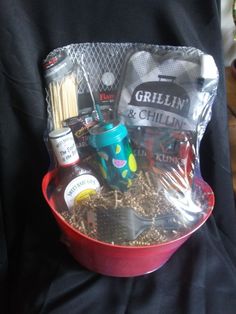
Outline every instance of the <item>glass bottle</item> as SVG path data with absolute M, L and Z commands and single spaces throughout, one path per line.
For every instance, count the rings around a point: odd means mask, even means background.
M 99 181 L 93 171 L 80 161 L 80 160 L 76 146 L 72 132 L 70 128 L 67 127 L 54 130 L 48 134 L 58 164 L 56 173 L 53 184 L 52 195 L 55 205 L 56 210 L 60 212 L 67 210 L 72 210 L 78 202 L 89 195 L 96 193 L 100 187 Z

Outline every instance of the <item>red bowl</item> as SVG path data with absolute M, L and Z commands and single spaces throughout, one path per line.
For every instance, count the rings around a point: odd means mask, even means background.
M 85 235 L 73 227 L 67 222 L 62 217 L 55 209 L 52 200 L 49 199 L 47 191 L 49 185 L 55 173 L 53 170 L 44 176 L 42 183 L 43 194 L 52 211 L 53 214 L 61 230 L 63 237 L 63 241 L 67 246 L 69 251 L 76 260 L 82 265 L 91 270 L 99 273 L 105 275 L 120 277 L 130 277 L 137 276 L 152 272 L 156 270 L 166 263 L 175 252 L 195 231 L 201 227 L 211 214 L 214 204 L 214 195 L 211 189 L 207 183 L 199 179 L 196 182 L 205 194 L 208 200 L 208 212 L 195 228 L 186 234 L 177 239 L 164 243 L 147 246 L 128 246 L 114 245 L 96 240 Z

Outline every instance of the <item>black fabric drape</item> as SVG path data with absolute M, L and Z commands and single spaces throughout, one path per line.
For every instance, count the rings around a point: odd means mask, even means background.
M 226 104 L 220 32 L 220 0 L 181 0 L 177 1 L 165 0 L 99 0 L 66 0 L 39 1 L 33 0 L 1 0 L 0 5 L 0 147 L 0 187 L 1 191 L 0 226 L 0 284 L 1 313 L 45 313 L 90 313 L 108 313 L 217 314 L 234 314 L 236 307 L 236 214 L 232 189 L 229 156 Z M 43 174 L 47 171 L 49 160 L 43 140 L 47 120 L 44 87 L 42 77 L 41 61 L 51 50 L 57 47 L 80 42 L 143 42 L 164 45 L 178 45 L 193 46 L 213 55 L 220 72 L 220 81 L 217 98 L 214 104 L 212 119 L 208 127 L 201 146 L 201 166 L 203 176 L 213 189 L 216 197 L 216 204 L 213 215 L 203 227 L 191 237 L 164 267 L 154 273 L 135 278 L 112 278 L 93 273 L 78 265 L 60 243 L 58 229 L 42 196 L 40 187 Z

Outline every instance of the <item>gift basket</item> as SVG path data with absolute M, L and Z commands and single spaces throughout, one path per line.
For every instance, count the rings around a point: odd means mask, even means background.
M 213 57 L 193 47 L 182 47 L 162 46 L 134 43 L 86 43 L 70 45 L 53 50 L 43 62 L 48 110 L 48 123 L 45 135 L 45 140 L 51 159 L 51 166 L 42 183 L 43 193 L 62 232 L 62 240 L 76 260 L 86 267 L 102 274 L 114 276 L 137 276 L 156 270 L 164 264 L 172 255 L 209 217 L 214 206 L 214 195 L 210 187 L 201 177 L 199 149 L 201 141 L 211 116 L 212 106 L 216 95 L 218 82 L 218 72 Z

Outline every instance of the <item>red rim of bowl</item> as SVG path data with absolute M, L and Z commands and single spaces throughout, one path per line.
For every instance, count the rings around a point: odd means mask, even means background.
M 171 244 L 179 241 L 184 238 L 188 237 L 200 228 L 207 220 L 210 216 L 214 208 L 215 200 L 214 194 L 211 188 L 203 179 L 199 178 L 195 179 L 196 184 L 202 187 L 202 189 L 208 196 L 208 206 L 209 210 L 199 224 L 197 224 L 195 228 L 189 232 L 176 239 L 166 242 L 143 246 L 135 246 L 119 245 L 101 241 L 90 237 L 81 232 L 66 221 L 60 214 L 52 205 L 47 195 L 47 188 L 52 179 L 56 172 L 56 170 L 53 170 L 46 173 L 43 178 L 42 183 L 42 188 L 43 194 L 50 208 L 60 221 L 80 236 L 86 239 L 96 243 L 100 245 L 107 246 L 111 248 L 128 249 L 144 249 L 155 248 Z

